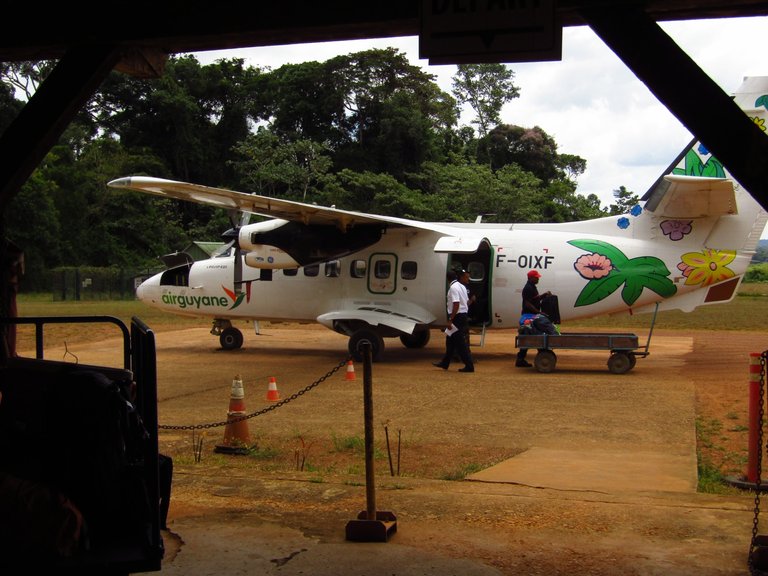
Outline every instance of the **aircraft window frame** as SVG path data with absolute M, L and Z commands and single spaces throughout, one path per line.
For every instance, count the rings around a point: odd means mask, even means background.
M 324 266 L 324 271 L 325 277 L 330 278 L 336 278 L 340 276 L 341 272 L 341 264 L 339 260 L 331 260 L 333 261 L 326 262 Z
M 418 272 L 418 263 L 415 261 L 406 261 L 408 260 L 402 262 L 401 267 L 401 278 L 405 280 L 413 280 L 417 278 Z
M 311 264 L 303 267 L 304 275 L 307 277 L 317 277 L 319 274 L 319 264 Z
M 399 260 L 397 255 L 393 253 L 380 252 L 371 254 L 368 260 L 368 268 L 367 283 L 368 291 L 373 294 L 394 294 L 397 289 L 398 278 Z
M 367 261 L 365 260 L 357 259 L 350 262 L 350 276 L 354 278 L 365 278 L 367 274 Z

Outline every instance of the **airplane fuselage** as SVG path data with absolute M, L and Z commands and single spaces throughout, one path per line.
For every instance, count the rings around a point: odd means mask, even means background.
M 187 272 L 172 268 L 145 281 L 138 290 L 140 300 L 173 313 L 235 319 L 295 321 L 319 321 L 333 328 L 331 321 L 323 322 L 323 316 L 333 311 L 375 309 L 397 315 L 411 316 L 436 328 L 446 324 L 446 276 L 452 264 L 458 263 L 471 272 L 470 291 L 483 301 L 482 323 L 494 328 L 515 328 L 521 314 L 521 294 L 529 270 L 538 270 L 542 276 L 538 289 L 558 295 L 562 321 L 625 311 L 638 311 L 674 295 L 681 304 L 685 295 L 730 278 L 734 279 L 717 301 L 730 299 L 749 263 L 749 255 L 735 255 L 727 262 L 718 258 L 719 251 L 710 255 L 699 243 L 669 242 L 666 248 L 654 243 L 651 255 L 647 241 L 624 238 L 619 245 L 616 237 L 553 230 L 548 233 L 488 226 L 474 251 L 436 253 L 435 246 L 441 235 L 427 230 L 395 229 L 388 231 L 378 243 L 357 253 L 329 262 L 297 268 L 272 270 L 268 273 L 244 265 L 243 285 L 239 293 L 233 284 L 234 256 L 229 256 L 194 262 Z M 699 275 L 692 281 L 684 263 L 698 255 Z M 604 280 L 610 273 L 623 275 L 610 282 Z M 622 263 L 616 262 L 617 251 L 627 258 Z

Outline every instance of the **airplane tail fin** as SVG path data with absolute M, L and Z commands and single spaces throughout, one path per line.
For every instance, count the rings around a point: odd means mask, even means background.
M 695 240 L 705 247 L 749 253 L 755 250 L 768 220 L 768 214 L 752 196 L 738 182 L 733 179 L 721 162 L 708 151 L 705 145 L 695 139 L 683 151 L 640 200 L 645 201 L 644 211 L 650 214 L 655 222 L 653 228 L 668 236 L 672 240 L 679 240 L 688 235 L 687 240 Z M 764 132 L 768 123 L 768 77 L 747 77 L 734 95 L 734 100 L 754 122 Z

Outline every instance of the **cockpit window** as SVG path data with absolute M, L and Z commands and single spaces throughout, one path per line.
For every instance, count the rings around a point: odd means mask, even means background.
M 160 284 L 167 286 L 189 286 L 189 274 L 192 264 L 175 267 L 167 270 L 162 273 Z

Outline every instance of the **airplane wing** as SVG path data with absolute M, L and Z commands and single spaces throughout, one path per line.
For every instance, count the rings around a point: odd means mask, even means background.
M 229 190 L 158 178 L 134 176 L 116 179 L 108 183 L 108 187 L 133 190 L 168 198 L 194 202 L 221 208 L 286 220 L 300 222 L 306 225 L 333 225 L 344 231 L 358 224 L 375 224 L 399 227 L 412 227 L 426 229 L 450 235 L 456 234 L 456 229 L 449 224 L 429 223 L 406 219 L 349 211 Z

